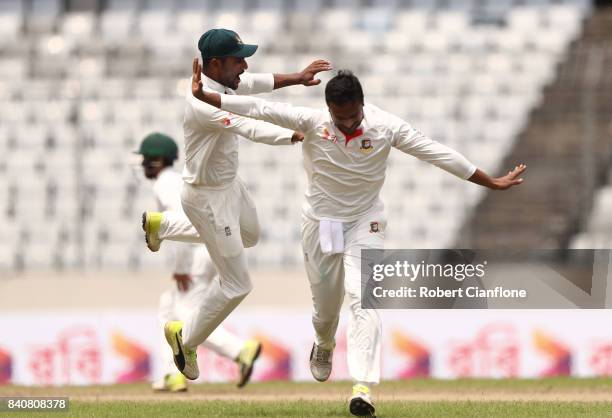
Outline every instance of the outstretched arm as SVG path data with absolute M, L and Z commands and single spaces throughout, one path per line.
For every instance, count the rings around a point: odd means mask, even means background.
M 230 132 L 237 135 L 254 142 L 263 143 L 271 145 L 288 145 L 304 140 L 304 135 L 300 132 L 294 131 L 262 121 L 236 115 L 226 111 L 219 110 L 193 97 L 188 98 L 191 105 L 186 110 L 188 113 L 186 117 L 192 118 L 202 127 L 209 130 Z
M 295 107 L 289 104 L 283 103 L 272 102 L 257 98 L 247 96 L 227 95 L 222 95 L 218 93 L 209 91 L 205 91 L 202 89 L 200 65 L 197 58 L 193 60 L 192 94 L 195 98 L 212 106 L 225 110 L 234 114 L 265 121 L 285 128 L 303 132 L 307 132 L 315 126 L 316 110 L 302 107 Z
M 315 78 L 316 74 L 325 71 L 330 71 L 332 68 L 330 61 L 318 59 L 314 61 L 303 70 L 300 72 L 289 74 L 274 74 L 274 89 L 277 89 L 289 86 L 297 85 L 312 86 L 320 85 L 321 80 Z
M 526 170 L 527 166 L 523 164 L 519 164 L 505 176 L 494 178 L 491 177 L 478 168 L 468 180 L 476 184 L 495 190 L 505 190 L 517 185 L 520 185 L 524 180 L 520 177 Z
M 482 186 L 495 190 L 504 190 L 522 183 L 524 179 L 520 177 L 527 167 L 523 164 L 518 165 L 505 176 L 494 178 L 490 176 L 470 162 L 463 155 L 452 149 L 429 138 L 400 119 L 393 116 L 390 119 L 389 125 L 394 127 L 396 131 L 394 135 L 393 145 L 397 148 L 422 160 L 437 166 L 461 178 Z
M 323 71 L 327 71 L 331 69 L 331 65 L 328 61 L 322 60 L 316 60 L 300 72 L 285 74 L 255 73 L 246 72 L 241 75 L 241 81 L 236 91 L 238 95 L 247 95 L 270 92 L 274 89 L 295 85 L 314 86 L 319 85 L 321 80 L 315 78 L 316 74 Z
M 254 142 L 265 143 L 271 145 L 279 145 L 290 144 L 302 141 L 305 136 L 300 132 L 296 132 L 271 124 L 216 109 L 208 105 L 204 99 L 204 93 L 202 90 L 200 70 L 197 60 L 195 60 L 191 91 L 188 95 L 187 99 L 191 106 L 186 109 L 188 113 L 185 117 L 193 117 L 199 124 L 207 129 L 228 131 L 241 136 Z

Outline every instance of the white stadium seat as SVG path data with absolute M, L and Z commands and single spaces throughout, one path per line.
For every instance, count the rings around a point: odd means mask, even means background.
M 157 34 L 156 38 L 162 39 L 170 29 L 172 14 L 165 10 L 161 10 L 155 9 L 153 10 L 148 10 L 141 13 L 138 19 L 138 26 L 137 28 L 140 33 L 145 39 L 153 34 Z
M 63 14 L 61 25 L 61 32 L 66 38 L 78 41 L 88 40 L 93 34 L 96 22 L 96 16 L 91 12 L 72 12 Z
M 4 12 L 0 14 L 0 44 L 14 40 L 16 40 L 19 36 L 23 22 L 22 17 L 19 13 L 8 13 Z
M 261 44 L 259 52 L 249 60 L 250 70 L 280 73 L 298 71 L 317 58 L 329 58 L 336 68 L 351 68 L 361 79 L 368 101 L 401 117 L 426 134 L 466 154 L 484 168 L 496 169 L 524 126 L 529 112 L 541 97 L 542 88 L 555 77 L 555 65 L 581 31 L 582 20 L 591 7 L 587 0 L 526 1 L 508 0 L 369 0 L 296 1 L 106 0 L 99 14 L 61 10 L 66 2 L 55 0 L 0 1 L 0 210 L 12 219 L 5 235 L 18 244 L 8 249 L 0 245 L 0 270 L 23 268 L 59 268 L 83 261 L 84 269 L 165 267 L 167 260 L 145 250 L 137 213 L 156 205 L 142 176 L 139 156 L 132 154 L 145 134 L 157 129 L 176 137 L 182 151 L 182 119 L 192 56 L 197 55 L 197 39 L 207 27 L 234 27 L 245 42 Z M 383 194 L 389 209 L 389 246 L 440 247 L 451 245 L 466 213 L 485 193 L 402 153 L 392 151 Z M 305 183 L 300 147 L 271 147 L 240 140 L 240 174 L 251 187 L 264 231 L 260 245 L 249 251 L 249 259 L 262 268 L 300 264 L 299 221 Z M 48 220 L 56 240 L 61 238 L 63 223 L 81 215 L 82 246 L 69 240 L 57 249 L 26 243 L 24 229 L 29 217 Z M 594 204 L 590 234 L 576 239 L 575 245 L 611 245 L 595 232 L 609 227 L 610 194 L 603 191 Z M 269 99 L 324 109 L 323 89 L 293 87 L 262 96 Z M 111 215 L 119 223 L 106 231 L 102 220 Z M 439 221 L 429 224 L 421 221 L 432 214 Z M 36 172 L 34 179 L 23 179 L 23 172 Z
M 117 42 L 129 38 L 133 29 L 134 17 L 132 13 L 123 11 L 105 11 L 100 18 L 100 28 L 103 39 L 109 42 Z

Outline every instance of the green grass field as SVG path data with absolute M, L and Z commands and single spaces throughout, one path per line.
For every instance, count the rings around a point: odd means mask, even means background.
M 134 384 L 87 387 L 35 388 L 12 386 L 0 387 L 0 396 L 69 396 L 71 410 L 51 415 L 73 417 L 185 417 L 194 416 L 227 417 L 349 417 L 347 402 L 351 385 L 347 382 L 310 383 L 269 382 L 252 384 L 240 391 L 228 384 L 209 384 L 191 385 L 187 394 L 153 394 L 147 384 Z M 612 379 L 476 380 L 449 381 L 431 380 L 414 380 L 398 382 L 385 382 L 375 389 L 375 397 L 378 417 L 607 417 L 612 417 Z M 49 413 L 24 413 L 10 412 L 9 417 L 49 416 Z

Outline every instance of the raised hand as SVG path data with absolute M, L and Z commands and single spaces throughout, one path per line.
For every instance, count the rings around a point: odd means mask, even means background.
M 307 86 L 315 86 L 320 84 L 321 80 L 315 78 L 316 74 L 320 72 L 332 70 L 332 66 L 330 62 L 326 60 L 319 59 L 314 61 L 310 64 L 303 70 L 299 73 L 300 75 L 300 81 L 302 85 Z
M 195 57 L 193 61 L 192 68 L 192 82 L 191 89 L 193 96 L 203 101 L 203 94 L 201 78 L 201 66 L 197 57 Z

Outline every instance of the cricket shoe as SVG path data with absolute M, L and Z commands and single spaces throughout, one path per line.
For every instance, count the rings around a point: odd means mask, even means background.
M 349 407 L 350 413 L 356 416 L 362 417 L 366 417 L 375 418 L 375 410 L 373 401 L 371 400 L 370 389 L 366 386 L 357 384 L 353 386 L 352 393 L 353 393 L 349 403 Z
M 165 337 L 172 350 L 175 364 L 178 370 L 187 378 L 191 380 L 196 380 L 199 376 L 199 371 L 197 361 L 197 355 L 195 350 L 187 349 L 183 344 L 182 335 L 183 321 L 170 321 L 165 324 L 164 329 Z
M 161 242 L 163 241 L 159 237 L 159 231 L 163 217 L 163 214 L 160 212 L 143 212 L 142 217 L 142 228 L 145 233 L 145 240 L 149 249 L 153 252 L 157 252 L 160 248 Z
M 333 348 L 328 350 L 323 348 L 319 346 L 315 343 L 312 348 L 310 356 L 310 369 L 313 376 L 317 381 L 322 382 L 328 380 L 332 370 L 332 366 Z
M 170 392 L 174 393 L 179 392 L 186 392 L 187 388 L 186 379 L 184 375 L 180 373 L 175 373 L 173 374 L 167 374 L 161 379 L 156 382 L 152 384 L 152 389 L 157 392 Z
M 238 361 L 240 376 L 237 385 L 238 388 L 245 386 L 249 381 L 253 371 L 254 365 L 262 350 L 262 344 L 255 340 L 247 340 L 242 348 L 238 357 Z

